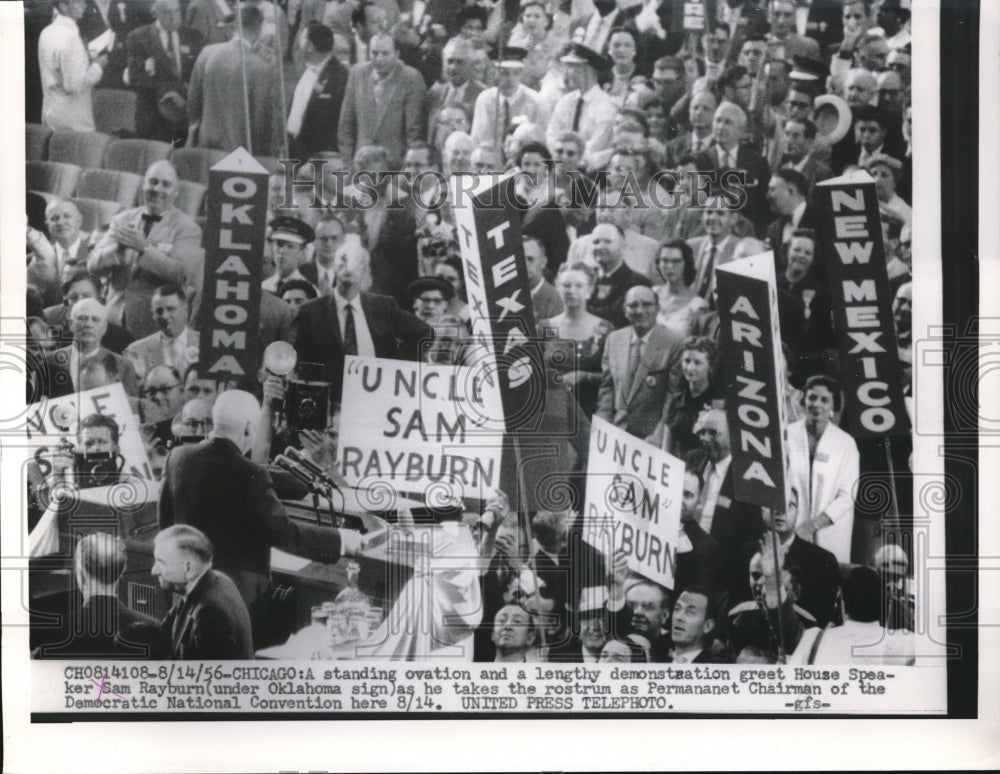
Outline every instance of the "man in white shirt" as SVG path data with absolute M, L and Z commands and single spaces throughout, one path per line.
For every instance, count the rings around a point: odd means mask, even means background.
M 564 79 L 569 92 L 557 102 L 547 128 L 547 144 L 552 145 L 559 134 L 566 131 L 576 131 L 585 141 L 584 165 L 588 171 L 594 171 L 598 166 L 597 154 L 611 146 L 614 121 L 617 114 L 617 109 L 611 97 L 601 89 L 598 80 L 599 74 L 610 69 L 611 62 L 608 58 L 583 45 L 574 43 L 560 60 L 566 67 Z
M 272 246 L 276 270 L 274 274 L 261 283 L 262 289 L 277 295 L 281 284 L 292 279 L 306 279 L 298 269 L 304 258 L 306 245 L 313 242 L 315 235 L 313 230 L 308 224 L 294 217 L 281 216 L 270 221 L 271 234 L 269 240 Z
M 346 86 L 348 72 L 333 55 L 334 36 L 330 28 L 313 22 L 306 30 L 302 40 L 302 50 L 306 66 L 294 90 L 286 122 L 286 128 L 290 138 L 290 152 L 292 157 L 303 161 L 321 151 L 337 149 L 337 127 Z
M 471 131 L 471 135 L 475 144 L 488 143 L 498 148 L 502 148 L 507 135 L 517 124 L 516 118 L 523 123 L 545 124 L 547 116 L 539 101 L 537 92 L 523 85 L 520 80 L 524 69 L 524 59 L 527 55 L 526 50 L 515 47 L 504 47 L 502 59 L 497 62 L 497 86 L 488 88 L 480 92 L 475 102 Z
M 101 79 L 108 61 L 107 52 L 93 58 L 85 47 L 77 25 L 86 8 L 86 0 L 57 0 L 53 21 L 41 33 L 38 44 L 38 53 L 43 93 L 42 108 L 42 123 L 54 131 L 95 131 L 92 103 L 92 89 Z
M 171 284 L 159 287 L 154 293 L 152 299 L 152 312 L 159 331 L 129 344 L 124 353 L 131 362 L 139 379 L 143 379 L 152 368 L 158 365 L 169 365 L 183 374 L 190 365 L 198 361 L 198 333 L 188 328 L 188 308 L 186 295 L 181 287 Z

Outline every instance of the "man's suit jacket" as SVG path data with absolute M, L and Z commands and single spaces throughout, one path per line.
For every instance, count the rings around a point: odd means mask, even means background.
M 815 184 L 833 177 L 833 171 L 826 163 L 811 155 L 807 157 L 805 162 L 799 171 L 806 179 L 810 189 L 810 199 L 812 196 Z M 787 157 L 783 157 L 779 166 L 780 168 L 793 166 L 793 164 Z
M 110 28 L 115 32 L 115 42 L 109 54 L 109 59 L 99 86 L 111 88 L 124 88 L 123 74 L 127 64 L 126 39 L 131 32 L 154 21 L 151 11 L 151 3 L 146 0 L 138 0 L 134 2 L 109 2 L 106 24 L 94 0 L 88 0 L 83 16 L 77 23 L 83 42 L 89 43 Z
M 247 144 L 243 96 L 240 39 L 234 38 L 227 42 L 207 46 L 203 48 L 195 63 L 187 96 L 188 101 L 187 110 L 189 123 L 199 122 L 196 146 L 230 151 Z M 253 150 L 256 155 L 271 155 L 276 105 L 280 106 L 280 101 L 274 99 L 274 81 L 273 66 L 247 43 L 245 53 L 247 89 Z
M 694 284 L 696 291 L 702 287 L 706 274 L 710 271 L 714 273 L 714 269 L 731 261 L 740 239 L 732 235 L 717 249 L 713 267 L 708 266 L 708 255 L 702 252 L 708 249 L 709 236 L 705 235 L 691 238 L 686 241 L 693 253 L 695 263 L 696 273 Z M 706 301 L 711 299 L 711 290 L 714 286 L 714 276 L 709 277 L 708 291 L 705 295 Z
M 667 396 L 677 385 L 680 376 L 676 370 L 680 361 L 682 337 L 675 332 L 657 324 L 650 332 L 648 340 L 643 347 L 638 367 L 631 382 L 627 383 L 633 333 L 631 326 L 617 330 L 608 335 L 604 348 L 597 414 L 639 438 L 644 439 L 654 431 L 660 419 Z
M 189 593 L 175 604 L 167 614 L 162 624 L 165 634 L 170 637 L 171 646 L 170 659 L 179 660 L 252 659 L 254 655 L 250 617 L 239 591 L 231 579 L 217 570 L 209 569 L 196 583 Z
M 624 313 L 623 302 L 628 290 L 637 285 L 650 286 L 651 282 L 647 277 L 631 269 L 624 261 L 618 268 L 605 278 L 599 280 L 592 295 L 587 304 L 588 311 L 611 322 L 616 329 L 629 325 Z
M 153 367 L 164 364 L 162 343 L 159 333 L 154 333 L 130 344 L 125 350 L 124 354 L 131 362 L 137 376 L 141 381 Z M 187 353 L 193 355 L 193 362 L 197 362 L 197 352 L 199 345 L 199 333 L 188 328 L 185 339 L 185 350 L 193 348 L 195 352 Z M 184 367 L 178 369 L 183 378 L 184 372 Z
M 38 605 L 32 602 L 32 612 L 51 614 L 58 617 L 58 624 L 52 627 L 32 624 L 30 641 L 34 657 L 46 659 L 107 658 L 157 658 L 165 656 L 158 634 L 159 621 L 127 608 L 115 595 L 94 595 L 85 600 L 77 589 L 43 598 Z
M 151 312 L 151 299 L 156 288 L 167 283 L 175 283 L 183 286 L 190 282 L 200 284 L 202 270 L 201 229 L 194 221 L 175 207 L 170 207 L 159 222 L 154 223 L 147 238 L 156 249 L 140 255 L 130 248 L 124 249 L 125 262 L 111 269 L 109 278 L 111 289 L 123 293 L 123 303 L 109 305 L 109 321 L 122 324 L 132 335 L 142 338 L 158 330 Z M 130 226 L 142 230 L 144 207 L 138 207 L 119 213 L 112 218 L 111 228 Z M 120 249 L 109 231 L 91 253 L 88 268 L 93 273 L 103 271 L 97 269 L 96 263 L 101 257 Z
M 671 168 L 679 166 L 681 159 L 685 156 L 691 154 L 693 150 L 692 139 L 692 134 L 690 130 L 686 130 L 666 144 L 667 160 L 666 167 Z M 711 142 L 710 136 L 707 142 Z
M 50 398 L 55 398 L 70 395 L 76 392 L 70 372 L 70 345 L 55 350 L 46 356 L 47 381 L 43 386 L 43 394 Z M 137 395 L 139 383 L 130 361 L 106 349 L 102 346 L 93 357 L 87 359 L 101 359 L 105 357 L 110 357 L 115 361 L 118 372 L 118 380 L 122 385 L 127 395 L 133 396 Z
M 841 175 L 848 166 L 857 165 L 860 157 L 861 147 L 856 138 L 855 131 L 855 121 L 852 120 L 851 126 L 846 135 L 831 148 L 830 165 L 836 175 Z M 901 124 L 897 123 L 892 125 L 886 133 L 881 152 L 901 161 L 905 156 L 906 150 L 906 143 L 901 131 Z
M 340 400 L 344 365 L 343 339 L 334 296 L 326 296 L 308 302 L 300 307 L 292 325 L 292 339 L 300 362 L 322 363 L 325 368 L 325 380 L 332 384 L 332 400 Z M 360 297 L 362 309 L 373 340 L 376 357 L 412 360 L 418 360 L 420 341 L 432 335 L 430 327 L 414 315 L 401 309 L 395 299 L 381 295 L 362 293 Z
M 769 219 L 769 211 L 766 199 L 766 194 L 770 177 L 770 170 L 765 159 L 748 146 L 740 145 L 737 150 L 736 169 L 745 172 L 747 200 L 740 212 L 753 223 L 757 238 L 763 238 Z M 696 168 L 701 171 L 723 172 L 718 163 L 718 148 L 714 146 L 696 156 Z
M 374 68 L 370 62 L 352 66 L 349 73 L 338 127 L 338 141 L 341 152 L 350 160 L 358 148 L 367 145 L 380 145 L 386 147 L 394 158 L 402 160 L 407 144 L 424 139 L 424 110 L 426 90 L 422 76 L 411 67 L 398 63 L 387 77 L 381 97 L 376 99 Z
M 266 587 L 270 569 L 270 551 L 272 547 L 328 564 L 334 564 L 341 555 L 340 535 L 335 529 L 312 526 L 289 519 L 275 492 L 268 471 L 243 456 L 233 442 L 219 438 L 211 438 L 197 444 L 174 447 L 165 463 L 158 510 L 159 526 L 163 529 L 174 524 L 188 524 L 201 530 L 212 542 L 215 554 L 214 565 L 233 579 L 249 606 Z
M 564 309 L 563 303 L 556 289 L 549 283 L 543 280 L 537 291 L 533 292 L 531 297 L 534 314 L 536 321 L 549 318 L 554 317 L 562 313 Z
M 228 36 L 224 28 L 219 25 L 223 17 L 216 0 L 192 0 L 187 9 L 185 19 L 185 25 L 198 31 L 203 35 L 205 45 L 223 43 L 228 40 Z M 233 5 L 232 0 L 227 0 L 228 4 Z
M 692 550 L 685 552 L 677 551 L 674 575 L 674 589 L 679 591 L 694 586 L 701 586 L 707 588 L 714 593 L 721 589 L 725 580 L 725 553 L 719 543 L 703 530 L 698 522 L 684 522 L 681 527 L 691 543 Z
M 412 207 L 387 207 L 387 198 L 383 194 L 376 205 L 368 209 L 358 208 L 342 214 L 344 221 L 361 235 L 362 241 L 370 253 L 371 293 L 390 296 L 403 306 L 411 305 L 407 290 L 411 282 L 417 279 L 419 268 L 417 257 L 417 225 Z
M 157 25 L 151 24 L 139 28 L 128 35 L 127 43 L 129 78 L 130 85 L 139 95 L 140 102 L 137 114 L 145 130 L 142 134 L 164 139 L 172 138 L 175 130 L 175 123 L 167 120 L 159 111 L 158 100 L 167 93 L 173 92 L 185 98 L 194 64 L 204 44 L 202 33 L 188 27 L 182 27 L 177 30 L 180 48 L 181 69 L 178 73 L 177 60 L 164 49 Z M 153 59 L 153 73 L 148 72 L 146 62 Z M 186 126 L 186 122 L 182 119 L 179 123 Z
M 427 93 L 427 138 L 433 138 L 437 122 L 437 117 L 448 95 L 450 83 L 438 81 L 431 86 Z M 486 85 L 475 79 L 470 79 L 464 86 L 463 99 L 458 103 L 465 109 L 471 123 L 475 108 L 476 100 L 479 94 L 486 89 Z
M 735 549 L 744 544 L 758 539 L 764 530 L 760 507 L 738 501 L 734 497 L 733 467 L 731 462 L 722 481 L 709 533 L 723 548 L 727 553 L 727 558 L 732 556 Z M 704 477 L 709 460 L 703 450 L 697 448 L 685 455 L 686 466 L 696 470 Z
M 802 588 L 796 604 L 810 613 L 822 628 L 833 622 L 839 622 L 839 612 L 837 608 L 837 592 L 840 582 L 840 570 L 836 558 L 832 553 L 795 535 L 785 555 L 783 569 L 796 568 L 796 576 Z M 753 541 L 740 547 L 736 560 L 733 564 L 730 582 L 730 605 L 752 599 L 749 581 L 749 562 L 760 549 L 759 542 Z M 771 540 L 766 533 L 763 539 Z
M 338 151 L 337 129 L 348 77 L 348 71 L 332 54 L 320 72 L 303 116 L 300 130 L 297 136 L 290 138 L 290 152 L 292 157 L 304 161 L 321 151 Z

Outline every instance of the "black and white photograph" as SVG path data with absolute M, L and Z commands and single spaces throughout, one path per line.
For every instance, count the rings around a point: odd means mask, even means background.
M 0 443 L 5 771 L 146 771 L 645 768 L 972 767 L 1000 766 L 997 713 L 997 422 L 998 112 L 999 8 L 961 0 L 28 0 L 0 7 L 6 89 L 0 205 Z M 496 741 L 517 740 L 507 759 L 489 752 Z

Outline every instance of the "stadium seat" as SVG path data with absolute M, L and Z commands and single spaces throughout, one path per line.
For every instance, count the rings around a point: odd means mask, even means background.
M 113 136 L 123 132 L 133 135 L 137 132 L 137 94 L 130 90 L 111 88 L 100 88 L 93 91 L 93 108 L 96 130 Z
M 135 206 L 142 184 L 143 178 L 137 174 L 115 170 L 96 169 L 82 170 L 76 189 L 76 195 L 81 197 L 109 201 L 115 201 L 127 208 Z
M 167 159 L 171 148 L 169 143 L 151 140 L 139 139 L 119 139 L 111 142 L 107 147 L 103 167 L 106 169 L 123 171 L 143 175 L 152 164 L 157 161 Z
M 42 161 L 47 159 L 48 147 L 50 139 L 52 134 L 52 130 L 40 124 L 28 123 L 26 126 L 26 142 L 25 146 L 26 154 L 26 160 L 31 161 Z
M 177 172 L 179 179 L 200 183 L 207 186 L 210 168 L 228 154 L 224 151 L 204 148 L 174 148 L 169 157 Z
M 123 209 L 122 205 L 115 201 L 109 201 L 79 197 L 72 199 L 82 214 L 82 229 L 86 231 L 92 231 L 105 226 L 109 224 L 112 217 Z
M 83 168 L 101 168 L 106 148 L 112 138 L 105 134 L 97 132 L 81 131 L 57 131 L 52 134 L 49 144 L 48 160 L 75 164 Z
M 74 164 L 50 161 L 30 161 L 26 161 L 26 189 L 45 194 L 49 194 L 61 198 L 68 198 L 74 194 L 81 172 L 80 167 Z
M 261 156 L 256 156 L 255 158 L 267 171 L 269 175 L 282 170 L 279 166 L 277 157 Z
M 199 183 L 183 180 L 178 180 L 178 194 L 175 202 L 175 206 L 186 215 L 193 219 L 197 218 L 201 214 L 202 204 L 207 190 L 206 186 Z

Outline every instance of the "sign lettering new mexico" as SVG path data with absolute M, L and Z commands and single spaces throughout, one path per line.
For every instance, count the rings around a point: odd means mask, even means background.
M 856 437 L 907 434 L 910 424 L 903 397 L 901 370 L 896 342 L 877 193 L 874 181 L 866 172 L 858 172 L 825 181 L 816 186 L 821 218 L 820 246 L 828 273 L 832 304 L 837 328 L 842 380 L 844 384 L 846 413 L 850 417 L 852 434 Z

